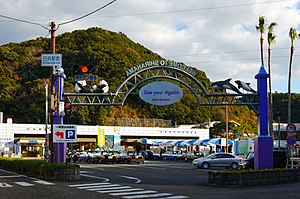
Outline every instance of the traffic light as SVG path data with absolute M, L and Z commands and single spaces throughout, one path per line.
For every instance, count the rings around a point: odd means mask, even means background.
M 90 73 L 94 73 L 97 72 L 97 67 L 96 67 L 92 65 L 82 64 L 78 66 L 74 66 L 75 70 L 75 72 L 78 72 L 84 74 Z
M 67 114 L 71 112 L 71 104 L 69 103 L 65 103 L 65 113 Z

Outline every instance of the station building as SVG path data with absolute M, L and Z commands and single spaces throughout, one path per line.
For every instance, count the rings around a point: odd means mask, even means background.
M 112 126 L 100 126 L 76 125 L 77 143 L 68 143 L 68 148 L 75 150 L 84 150 L 91 149 L 96 146 L 103 149 L 126 150 L 127 147 L 142 147 L 149 148 L 157 143 L 162 142 L 181 140 L 202 139 L 209 139 L 209 129 L 203 129 L 186 127 L 172 128 L 146 127 L 134 127 Z M 20 155 L 23 157 L 32 156 L 42 156 L 51 132 L 51 126 L 43 124 L 20 124 L 9 122 L 0 124 L 0 151 L 6 154 L 8 153 Z

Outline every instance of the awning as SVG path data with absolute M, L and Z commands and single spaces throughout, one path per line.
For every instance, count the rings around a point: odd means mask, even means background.
M 170 144 L 174 141 L 172 140 L 168 141 L 167 141 L 160 143 L 160 146 L 173 146 Z
M 180 146 L 180 144 L 185 140 L 175 140 L 170 144 L 173 146 Z
M 197 139 L 193 139 L 191 140 L 186 140 L 181 143 L 180 146 L 189 146 L 193 145 L 193 144 L 196 140 Z
M 160 146 L 160 144 L 164 141 L 152 141 L 153 146 Z
M 208 142 L 211 144 L 217 145 L 221 145 L 221 139 L 223 138 L 216 138 L 212 139 Z M 228 145 L 232 145 L 233 143 L 233 141 L 229 139 L 228 140 Z M 225 143 L 226 145 L 226 140 Z
M 209 141 L 212 139 L 205 139 L 201 141 L 199 145 L 204 146 L 210 146 L 210 145 Z
M 202 139 L 198 139 L 192 144 L 195 146 L 200 145 L 200 143 L 204 140 Z

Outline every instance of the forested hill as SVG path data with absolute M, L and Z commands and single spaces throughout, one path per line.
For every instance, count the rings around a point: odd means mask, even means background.
M 125 72 L 134 66 L 147 61 L 160 59 L 164 58 L 141 45 L 131 40 L 123 33 L 117 33 L 99 28 L 94 27 L 86 30 L 78 30 L 57 36 L 56 41 L 56 52 L 63 54 L 63 67 L 67 76 L 65 83 L 65 92 L 74 93 L 74 76 L 78 68 L 82 63 L 97 68 L 97 72 L 93 72 L 101 79 L 104 79 L 109 83 L 111 92 L 115 92 L 117 88 L 126 78 Z M 50 68 L 42 67 L 40 61 L 41 53 L 51 53 L 50 39 L 41 37 L 34 40 L 26 41 L 19 43 L 10 43 L 6 45 L 0 46 L 0 109 L 4 114 L 5 118 L 11 117 L 15 123 L 45 123 L 45 82 L 50 83 L 51 72 Z M 156 106 L 147 104 L 136 95 L 133 95 L 128 97 L 126 103 L 123 107 L 89 106 L 73 106 L 71 114 L 67 115 L 64 122 L 66 123 L 109 125 L 107 118 L 153 118 L 170 120 L 174 123 L 181 124 L 197 124 L 211 120 L 224 120 L 224 107 L 204 107 L 198 106 L 195 98 L 191 95 L 186 95 L 177 103 L 167 106 Z M 232 107 L 229 115 L 243 125 L 243 127 L 249 131 L 255 131 L 257 123 L 255 114 L 246 107 Z M 197 72 L 196 78 L 209 90 L 210 81 L 204 72 L 190 66 Z

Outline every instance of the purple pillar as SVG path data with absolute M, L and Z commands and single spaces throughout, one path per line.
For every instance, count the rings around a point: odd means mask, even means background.
M 268 135 L 268 101 L 267 80 L 270 74 L 267 74 L 263 66 L 262 65 L 258 73 L 255 77 L 257 80 L 257 88 L 259 104 L 258 111 L 259 111 L 258 120 L 258 135 L 254 140 L 254 169 L 258 170 L 261 169 L 269 168 L 273 168 L 273 142 L 272 137 Z
M 57 106 L 62 108 L 61 105 L 62 100 L 63 102 L 64 82 L 65 75 L 63 71 L 63 68 L 59 67 L 58 67 L 54 70 L 56 70 L 56 73 L 54 81 L 55 91 L 57 94 L 58 92 L 58 99 Z M 66 150 L 67 146 L 66 143 L 53 143 L 53 149 L 54 153 L 53 162 L 56 163 L 66 163 Z M 54 115 L 54 124 L 63 124 L 63 117 L 64 113 L 58 108 L 56 108 Z

